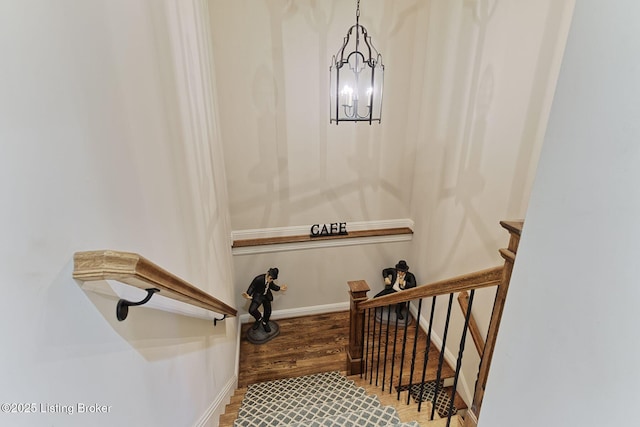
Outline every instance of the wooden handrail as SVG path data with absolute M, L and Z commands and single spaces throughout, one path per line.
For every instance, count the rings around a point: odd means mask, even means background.
M 499 250 L 500 255 L 504 258 L 504 265 L 452 278 L 372 299 L 367 299 L 366 293 L 369 289 L 365 281 L 356 281 L 348 282 L 351 290 L 351 327 L 353 331 L 362 328 L 361 334 L 364 338 L 365 333 L 363 325 L 365 310 L 392 305 L 425 298 L 456 293 L 463 293 L 460 298 L 464 313 L 469 305 L 463 292 L 493 286 L 497 288 L 485 344 L 473 337 L 481 357 L 472 403 L 465 416 L 464 427 L 477 427 L 477 421 L 480 411 L 503 312 L 511 276 L 524 223 L 520 221 L 500 221 L 501 226 L 510 232 L 510 238 L 508 248 Z M 349 362 L 348 367 L 350 374 L 361 374 L 363 369 L 367 369 L 366 363 L 362 364 L 362 343 L 351 338 L 348 348 Z M 476 332 L 472 331 L 472 335 L 480 335 Z M 355 293 L 354 289 L 363 291 Z M 461 340 L 461 348 L 465 342 Z
M 501 281 L 503 272 L 503 266 L 495 267 L 463 275 L 429 284 L 371 299 L 365 302 L 359 304 L 359 308 L 363 310 L 372 308 L 385 306 L 409 301 L 419 299 L 476 289 L 492 286 L 499 285 Z
M 114 280 L 145 290 L 151 288 L 156 288 L 160 290 L 159 295 L 173 299 L 227 316 L 237 316 L 237 310 L 223 302 L 158 266 L 140 255 L 133 253 L 108 250 L 80 252 L 74 253 L 74 267 L 73 278 L 81 281 Z

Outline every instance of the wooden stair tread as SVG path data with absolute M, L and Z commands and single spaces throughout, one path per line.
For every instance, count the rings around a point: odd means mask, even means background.
M 357 386 L 364 387 L 367 393 L 377 395 L 383 405 L 395 406 L 402 422 L 417 421 L 423 426 L 431 426 L 433 421 L 444 421 L 443 427 L 446 425 L 446 419 L 440 420 L 429 420 L 431 409 L 431 402 L 422 402 L 420 413 L 418 410 L 418 403 L 411 399 L 409 405 L 406 404 L 408 391 L 404 391 L 400 393 L 400 399 L 398 400 L 396 391 L 389 393 L 387 388 L 383 393 L 380 387 L 370 384 L 368 380 L 362 378 L 358 375 L 352 375 L 347 377 L 353 380 Z M 462 426 L 461 418 L 457 416 L 453 416 L 450 427 Z M 462 405 L 457 409 L 466 409 L 466 404 L 456 392 L 456 398 L 453 405 L 460 403 Z M 440 423 L 435 423 L 433 427 L 439 427 Z M 436 417 L 438 416 L 436 411 Z

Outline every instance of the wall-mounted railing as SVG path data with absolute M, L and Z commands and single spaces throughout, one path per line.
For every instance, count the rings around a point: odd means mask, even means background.
M 366 298 L 370 287 L 362 280 L 349 282 L 351 296 L 350 337 L 348 352 L 348 374 L 359 374 L 376 385 L 380 382 L 383 392 L 388 383 L 389 393 L 395 388 L 399 400 L 401 391 L 408 390 L 407 399 L 412 395 L 419 402 L 418 411 L 424 401 L 431 401 L 431 418 L 434 419 L 436 409 L 440 417 L 446 417 L 448 427 L 455 412 L 454 402 L 458 399 L 456 395 L 467 335 L 472 319 L 471 313 L 475 291 L 482 288 L 496 287 L 496 294 L 485 343 L 478 335 L 477 326 L 473 327 L 472 335 L 481 358 L 472 403 L 465 418 L 465 427 L 476 427 L 495 344 L 522 228 L 523 222 L 504 222 L 500 224 L 511 233 L 508 249 L 501 249 L 500 253 L 505 260 L 504 265 L 449 279 L 372 299 Z M 453 303 L 454 293 L 461 293 L 460 299 L 465 318 L 463 329 L 458 344 L 458 352 L 454 371 L 444 361 Z M 433 321 L 437 297 L 448 297 L 447 312 L 441 337 L 441 348 L 434 353 L 432 346 Z M 398 304 L 405 304 L 412 301 L 417 307 L 412 316 L 400 320 L 394 308 Z M 420 329 L 423 301 L 431 301 L 426 330 Z M 453 383 L 445 384 L 445 378 Z
M 74 267 L 73 278 L 83 282 L 91 281 L 114 280 L 147 291 L 147 297 L 140 301 L 133 302 L 122 299 L 117 304 L 116 313 L 119 320 L 123 320 L 127 317 L 128 307 L 145 304 L 156 292 L 160 295 L 222 315 L 218 320 L 237 315 L 237 310 L 139 255 L 134 253 L 106 250 L 80 252 L 74 253 Z

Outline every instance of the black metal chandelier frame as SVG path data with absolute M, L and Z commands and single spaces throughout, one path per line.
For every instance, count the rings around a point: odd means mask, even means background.
M 360 0 L 358 0 L 356 12 L 356 24 L 350 27 L 340 49 L 337 54 L 333 56 L 330 69 L 331 79 L 331 102 L 330 123 L 368 121 L 370 125 L 373 121 L 381 122 L 382 98 L 384 67 L 381 54 L 376 50 L 365 27 L 359 24 L 360 10 Z M 355 36 L 355 49 L 350 52 L 345 52 L 351 40 Z

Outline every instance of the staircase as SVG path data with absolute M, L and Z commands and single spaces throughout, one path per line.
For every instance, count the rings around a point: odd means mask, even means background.
M 220 426 L 246 427 L 271 426 L 306 427 L 354 426 L 365 427 L 413 427 L 446 425 L 437 420 L 429 422 L 403 421 L 407 417 L 401 415 L 393 405 L 396 398 L 382 395 L 384 402 L 377 396 L 368 392 L 365 381 L 358 381 L 359 377 L 349 378 L 336 371 L 291 378 L 288 378 L 252 384 L 245 389 L 239 389 L 232 399 L 224 415 L 220 419 Z M 456 417 L 450 426 L 462 426 L 460 418 Z M 402 411 L 411 413 L 412 409 L 403 404 Z
M 241 339 L 239 386 L 219 421 L 219 426 L 375 426 L 476 427 L 502 313 L 523 225 L 523 221 L 502 221 L 501 225 L 511 233 L 508 249 L 500 249 L 505 264 L 374 299 L 366 297 L 369 287 L 363 280 L 349 282 L 351 301 L 348 321 L 335 317 L 343 314 L 337 313 L 287 320 L 293 322 L 285 333 L 284 338 L 243 352 Z M 472 405 L 468 409 L 457 392 L 467 328 L 473 326 L 471 308 L 475 289 L 497 287 L 487 335 L 482 346 L 476 343 L 476 348 L 481 357 Z M 431 340 L 437 297 L 449 296 L 446 320 L 442 331 L 438 331 L 444 348 L 455 293 L 466 295 L 463 311 L 466 320 L 459 341 L 455 371 L 446 362 L 443 354 L 435 350 Z M 417 301 L 417 314 L 412 316 L 416 326 L 409 328 L 377 317 L 378 311 L 395 304 Z M 343 368 L 342 350 L 348 332 L 346 377 L 340 373 Z M 429 315 L 426 331 L 419 327 L 421 317 Z M 422 303 L 431 300 L 431 309 L 423 314 Z

